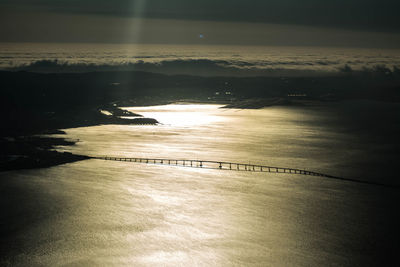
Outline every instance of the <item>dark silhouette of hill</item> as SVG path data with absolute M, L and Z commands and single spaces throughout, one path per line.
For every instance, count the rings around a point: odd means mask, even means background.
M 313 99 L 335 98 L 340 99 L 365 98 L 388 101 L 399 101 L 400 74 L 384 68 L 372 72 L 343 72 L 336 75 L 309 77 L 203 77 L 184 75 L 167 75 L 144 72 L 102 72 L 80 73 L 48 73 L 18 72 L 0 72 L 1 104 L 3 111 L 14 109 L 14 111 L 44 111 L 51 112 L 91 108 L 106 105 L 115 101 L 143 98 L 165 100 L 188 98 L 200 99 L 237 98 L 241 99 L 273 97 L 283 97 L 304 95 L 308 98 Z
M 139 117 L 137 114 L 125 114 L 117 105 L 146 105 L 161 104 L 179 100 L 202 101 L 230 104 L 227 107 L 242 108 L 259 108 L 271 105 L 307 105 L 311 103 L 323 104 L 328 101 L 338 101 L 348 99 L 369 99 L 381 101 L 400 101 L 400 75 L 397 69 L 392 71 L 382 66 L 370 71 L 352 71 L 350 67 L 335 75 L 301 77 L 206 77 L 183 75 L 169 75 L 135 71 L 75 73 L 45 73 L 0 71 L 0 95 L 1 129 L 2 169 L 12 169 L 20 166 L 27 168 L 53 165 L 83 159 L 75 155 L 63 154 L 55 154 L 48 150 L 58 144 L 63 144 L 63 140 L 54 140 L 51 146 L 44 146 L 50 142 L 41 138 L 33 140 L 19 137 L 51 132 L 58 129 L 105 124 L 153 124 L 158 122 L 153 119 Z M 119 116 L 134 116 L 134 119 L 124 119 Z M 101 109 L 109 111 L 112 115 L 106 115 Z M 17 154 L 18 161 L 10 161 Z
M 252 108 L 250 99 L 257 99 L 257 108 L 273 104 L 301 104 L 310 101 L 335 101 L 343 99 L 370 99 L 382 101 L 400 101 L 400 73 L 381 67 L 372 72 L 355 72 L 348 70 L 334 76 L 300 77 L 205 77 L 182 75 L 167 75 L 144 72 L 102 72 L 80 73 L 53 73 L 11 72 L 4 71 L 0 72 L 0 109 L 2 116 L 1 130 L 2 135 L 13 134 L 20 132 L 37 132 L 60 128 L 64 128 L 98 124 L 103 123 L 133 123 L 114 116 L 110 117 L 100 113 L 99 109 L 106 107 L 111 107 L 111 103 L 128 104 L 154 104 L 185 99 L 226 103 L 234 103 L 247 102 L 243 107 Z M 152 123 L 141 119 L 137 123 Z M 271 101 L 260 101 L 260 99 L 274 99 Z

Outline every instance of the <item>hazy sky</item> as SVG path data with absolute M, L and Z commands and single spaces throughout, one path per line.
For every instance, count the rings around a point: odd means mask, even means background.
M 155 43 L 202 44 L 287 45 L 357 46 L 370 47 L 400 47 L 400 21 L 397 16 L 400 9 L 400 1 L 390 0 L 222 0 L 203 0 L 199 1 L 183 0 L 87 0 L 0 0 L 0 41 L 51 42 L 106 42 L 113 43 L 130 42 Z

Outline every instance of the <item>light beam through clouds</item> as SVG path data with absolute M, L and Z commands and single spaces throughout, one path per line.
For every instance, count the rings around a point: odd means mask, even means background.
M 144 13 L 146 4 L 146 0 L 137 0 L 132 3 L 132 12 L 135 18 L 132 22 L 133 22 L 131 26 L 130 31 L 127 35 L 129 40 L 130 39 L 134 43 L 140 43 L 140 39 L 142 32 L 142 30 L 143 18 L 139 15 Z

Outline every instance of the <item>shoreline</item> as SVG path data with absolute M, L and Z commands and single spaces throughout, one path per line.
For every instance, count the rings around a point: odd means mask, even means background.
M 55 146 L 64 145 L 71 146 L 77 143 L 74 141 L 69 141 L 64 138 L 39 136 L 35 135 L 29 135 L 31 136 L 9 137 L 0 139 L 0 145 L 3 151 L 0 157 L 0 172 L 25 169 L 45 168 L 67 163 L 70 163 L 86 159 L 89 157 L 65 152 L 60 152 L 53 150 Z M 53 132 L 53 134 L 61 134 L 61 131 L 58 130 Z M 51 134 L 50 132 L 46 134 Z
M 79 161 L 91 158 L 84 155 L 78 155 L 67 152 L 59 152 L 55 150 L 56 146 L 64 145 L 69 146 L 75 145 L 76 141 L 67 140 L 62 137 L 58 137 L 46 136 L 56 134 L 61 135 L 66 133 L 61 129 L 66 129 L 82 127 L 88 127 L 102 125 L 156 125 L 158 121 L 151 118 L 144 118 L 142 115 L 133 113 L 123 108 L 135 106 L 140 107 L 146 106 L 176 104 L 219 104 L 221 109 L 260 109 L 275 106 L 297 106 L 306 107 L 325 106 L 327 103 L 340 102 L 344 100 L 325 99 L 273 98 L 253 98 L 251 99 L 237 99 L 232 101 L 228 101 L 224 99 L 217 100 L 193 99 L 184 99 L 159 101 L 155 100 L 147 101 L 140 100 L 133 101 L 115 102 L 101 108 L 95 110 L 95 116 L 93 116 L 93 110 L 86 110 L 87 114 L 83 114 L 83 117 L 75 117 L 62 120 L 71 114 L 65 114 L 59 115 L 59 120 L 50 124 L 45 128 L 30 129 L 28 128 L 18 132 L 3 133 L 0 137 L 0 147 L 2 151 L 0 155 L 0 172 L 26 169 L 45 168 Z M 130 117 L 129 119 L 123 118 L 119 116 Z M 45 122 L 47 118 L 43 118 Z
M 78 155 L 67 152 L 57 152 L 54 147 L 62 145 L 69 146 L 75 145 L 76 141 L 67 140 L 62 137 L 54 137 L 46 135 L 60 134 L 61 135 L 66 133 L 61 129 L 96 126 L 108 124 L 123 125 L 156 125 L 158 121 L 151 118 L 144 118 L 143 116 L 113 106 L 102 108 L 111 114 L 109 115 L 102 114 L 98 109 L 95 115 L 92 114 L 92 120 L 88 120 L 85 116 L 81 118 L 69 118 L 63 121 L 69 114 L 62 114 L 57 121 L 52 121 L 46 125 L 46 118 L 40 118 L 43 120 L 39 122 L 37 128 L 11 129 L 0 136 L 0 148 L 2 152 L 0 155 L 0 172 L 27 169 L 45 168 L 79 161 L 91 158 L 84 155 Z M 118 116 L 122 116 L 133 117 L 130 119 L 123 119 Z M 93 113 L 89 110 L 88 113 Z

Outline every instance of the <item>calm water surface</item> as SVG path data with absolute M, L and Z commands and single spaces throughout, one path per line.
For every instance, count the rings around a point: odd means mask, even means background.
M 298 175 L 259 173 L 199 169 L 94 160 L 88 160 L 45 169 L 9 172 L 0 174 L 2 201 L 6 211 L 2 218 L 2 231 L 7 233 L 1 247 L 3 253 L 0 264 L 17 266 L 193 266 L 352 266 L 381 265 L 394 260 L 398 242 L 398 219 L 394 219 L 398 190 L 394 189 Z M 383 173 L 376 166 L 395 161 L 398 147 L 395 128 L 381 129 L 379 134 L 365 134 L 361 118 L 372 108 L 360 102 L 360 108 L 354 110 L 354 105 L 332 109 L 317 107 L 274 107 L 258 110 L 224 110 L 215 105 L 176 105 L 127 108 L 132 111 L 158 119 L 161 125 L 153 126 L 124 126 L 109 125 L 65 130 L 69 139 L 80 139 L 76 146 L 59 149 L 86 155 L 181 158 L 229 161 L 299 168 L 352 178 L 396 183 L 389 169 Z M 385 112 L 393 115 L 395 106 Z M 379 105 L 371 107 L 382 111 Z

